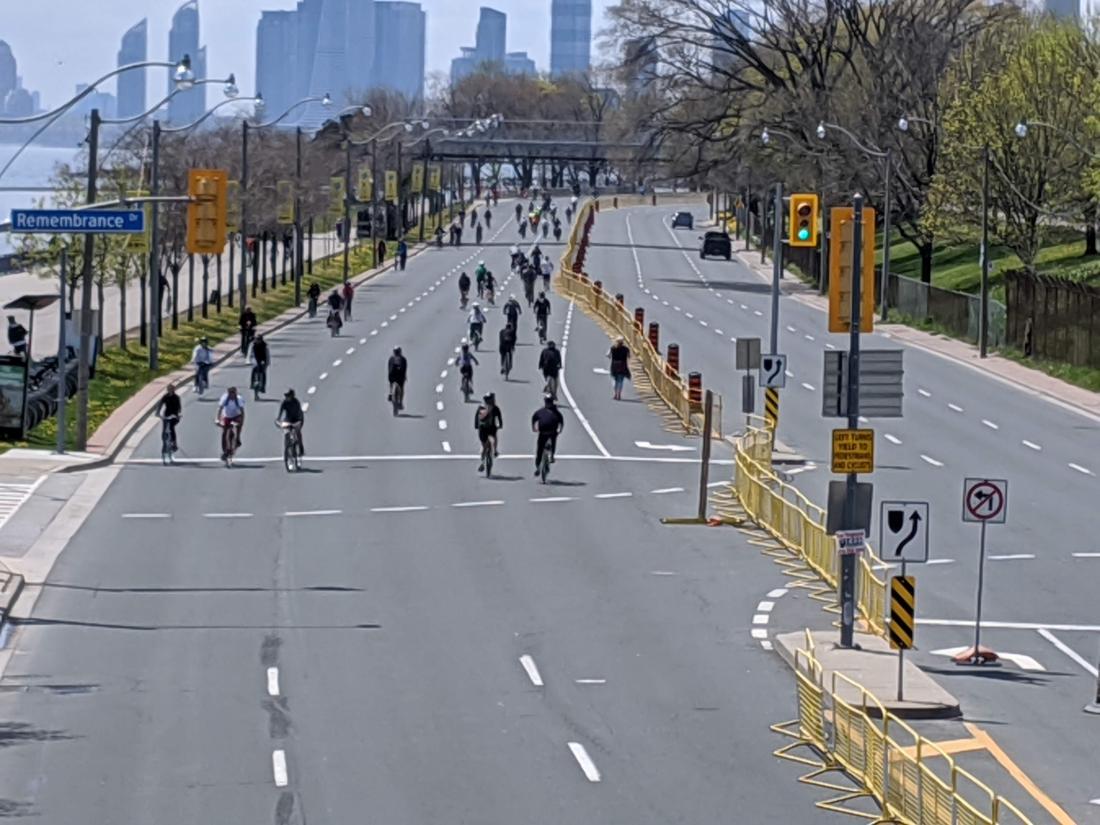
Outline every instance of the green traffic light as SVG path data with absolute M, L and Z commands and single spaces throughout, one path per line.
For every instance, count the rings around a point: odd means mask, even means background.
M 798 231 L 798 239 L 801 241 L 806 241 L 810 239 L 810 229 L 807 227 L 801 227 Z

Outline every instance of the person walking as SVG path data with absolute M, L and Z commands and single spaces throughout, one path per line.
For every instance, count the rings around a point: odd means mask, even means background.
M 8 340 L 15 355 L 24 356 L 27 354 L 27 331 L 25 327 L 16 321 L 14 315 L 8 315 Z
M 342 290 L 344 321 L 352 321 L 352 301 L 354 297 L 355 291 L 350 281 L 345 280 Z
M 404 271 L 406 267 L 408 248 L 406 240 L 403 237 L 398 243 L 396 253 L 400 271 Z
M 610 348 L 608 355 L 610 362 L 610 371 L 614 384 L 614 390 L 613 399 L 622 401 L 622 390 L 624 381 L 631 378 L 629 364 L 630 352 L 623 337 L 619 336 Z
M 384 240 L 379 240 L 376 251 L 376 260 L 375 262 L 376 266 L 380 267 L 384 264 L 386 255 L 386 244 Z

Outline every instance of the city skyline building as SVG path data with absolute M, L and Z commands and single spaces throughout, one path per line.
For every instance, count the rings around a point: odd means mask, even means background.
M 192 71 L 196 79 L 206 79 L 206 48 L 200 46 L 200 21 L 198 0 L 188 0 L 174 13 L 169 34 L 168 53 L 167 57 L 170 62 L 176 62 L 189 55 L 192 62 Z M 171 123 L 179 124 L 192 122 L 202 116 L 206 109 L 206 85 L 196 85 L 191 89 L 174 95 L 168 105 L 167 120 Z M 174 78 L 170 75 L 167 81 L 167 94 L 174 92 Z
M 504 59 L 504 67 L 505 71 L 513 74 L 528 75 L 533 75 L 537 74 L 537 69 L 535 61 L 530 57 L 526 51 L 507 52 Z
M 474 47 L 460 47 L 461 55 L 452 60 L 450 76 L 452 85 L 485 66 L 494 66 L 506 72 L 518 74 L 535 74 L 537 70 L 534 62 L 525 51 L 506 52 L 507 30 L 507 15 L 495 9 L 483 6 L 480 11 Z
M 503 62 L 506 50 L 507 15 L 495 9 L 483 6 L 479 11 L 479 20 L 476 32 L 475 47 L 479 55 L 486 61 Z
M 299 99 L 297 70 L 298 54 L 298 24 L 296 11 L 263 11 L 257 25 L 256 44 L 255 93 L 263 96 L 268 110 L 276 116 L 285 110 L 295 100 Z
M 118 76 L 117 87 L 117 111 L 119 117 L 131 117 L 144 112 L 147 106 L 146 69 L 128 71 Z M 148 26 L 147 19 L 142 19 L 127 31 L 122 37 L 117 57 L 117 66 L 120 67 L 148 60 Z
M 592 18 L 592 0 L 551 0 L 551 13 L 550 72 L 552 77 L 560 77 L 565 75 L 588 73 L 591 64 Z
M 371 87 L 394 91 L 411 100 L 423 99 L 426 52 L 426 15 L 419 3 L 402 0 L 377 0 L 374 4 L 376 9 L 375 24 L 375 62 L 371 80 Z

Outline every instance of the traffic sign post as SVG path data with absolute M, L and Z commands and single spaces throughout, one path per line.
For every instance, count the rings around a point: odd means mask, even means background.
M 915 578 L 906 575 L 906 566 L 903 560 L 901 575 L 891 578 L 890 626 L 888 631 L 890 646 L 898 651 L 897 700 L 903 702 L 904 692 L 904 650 L 912 648 L 915 636 Z
M 973 647 L 958 654 L 954 660 L 957 664 L 979 664 L 995 661 L 998 656 L 991 650 L 982 648 L 980 644 L 981 634 L 982 603 L 984 579 L 984 566 L 986 551 L 986 528 L 989 523 L 1005 524 L 1007 512 L 1007 479 L 966 478 L 964 482 L 962 517 L 964 522 L 980 522 L 979 560 L 976 605 L 975 638 Z
M 735 369 L 744 371 L 742 382 L 742 410 L 746 417 L 746 428 L 752 423 L 748 417 L 755 412 L 755 389 L 753 381 L 752 371 L 761 369 L 761 343 L 759 338 L 737 338 L 735 346 Z

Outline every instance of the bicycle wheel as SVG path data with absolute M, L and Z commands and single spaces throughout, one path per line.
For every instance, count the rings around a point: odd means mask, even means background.
M 540 476 L 542 484 L 546 484 L 550 467 L 549 452 L 549 446 L 544 448 L 540 463 Z
M 162 436 L 162 463 L 166 466 L 172 464 L 173 460 L 171 439 L 169 431 L 167 427 L 165 427 Z
M 483 454 L 486 479 L 491 477 L 493 461 L 493 450 L 490 442 L 487 442 L 485 447 L 483 449 Z
M 400 387 L 396 383 L 391 389 L 390 399 L 391 397 L 393 417 L 397 417 L 401 408 L 400 395 Z
M 296 464 L 297 457 L 296 440 L 289 434 L 284 437 L 284 465 L 287 472 L 293 472 L 297 469 Z

